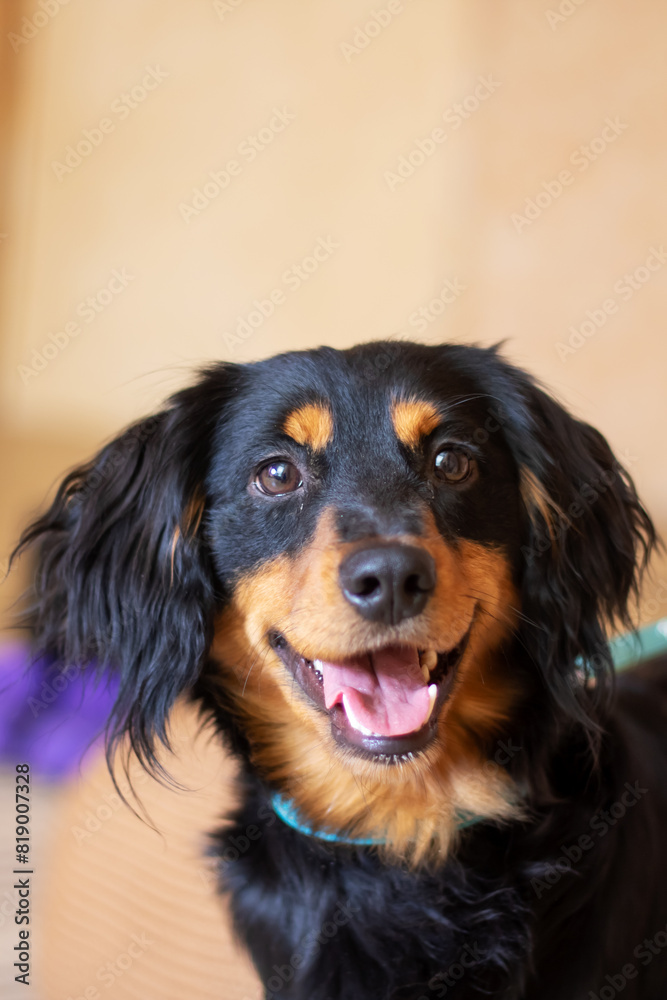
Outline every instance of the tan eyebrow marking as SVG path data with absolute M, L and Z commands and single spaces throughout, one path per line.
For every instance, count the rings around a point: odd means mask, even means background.
M 331 440 L 333 436 L 333 418 L 327 405 L 320 403 L 308 403 L 289 413 L 283 424 L 283 431 L 299 444 L 308 446 L 315 451 L 323 450 Z
M 441 423 L 441 417 L 436 407 L 432 403 L 414 398 L 393 400 L 391 408 L 391 416 L 395 431 L 400 441 L 410 448 L 416 448 L 422 438 L 432 432 Z

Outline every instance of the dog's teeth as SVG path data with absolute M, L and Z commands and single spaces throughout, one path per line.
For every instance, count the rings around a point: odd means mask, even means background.
M 319 681 L 323 681 L 323 675 L 321 667 L 322 667 L 321 661 L 315 660 L 311 662 L 311 666 L 315 673 Z
M 421 657 L 421 666 L 423 677 L 427 683 L 430 677 L 430 672 L 436 667 L 438 659 L 436 651 L 432 649 L 429 649 L 424 652 Z
M 343 707 L 348 720 L 354 729 L 366 736 L 372 736 L 374 734 L 360 723 L 356 718 L 348 700 L 347 695 L 343 694 Z
M 428 689 L 430 698 L 430 703 L 428 711 L 426 718 L 425 723 L 429 721 L 433 711 L 438 692 L 437 684 L 431 684 Z

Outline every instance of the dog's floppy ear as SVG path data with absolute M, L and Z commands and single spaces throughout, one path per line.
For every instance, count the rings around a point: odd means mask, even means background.
M 545 674 L 549 689 L 572 710 L 572 674 L 575 667 L 596 678 L 601 689 L 613 668 L 605 636 L 610 622 L 631 626 L 630 600 L 637 597 L 641 575 L 656 541 L 655 529 L 638 497 L 631 477 L 614 456 L 605 438 L 591 426 L 576 419 L 527 377 L 521 374 L 522 427 L 513 426 L 513 449 L 518 460 L 521 491 L 526 513 L 526 535 L 523 547 L 522 611 L 533 624 L 526 624 L 525 642 Z
M 166 718 L 177 695 L 195 681 L 210 640 L 215 601 L 213 570 L 200 526 L 206 513 L 204 487 L 212 438 L 228 392 L 229 370 L 221 365 L 205 372 L 198 384 L 175 395 L 166 410 L 133 425 L 99 452 L 93 460 L 66 476 L 49 510 L 26 530 L 16 550 L 34 549 L 36 566 L 28 616 L 38 650 L 53 653 L 63 666 L 95 664 L 100 671 L 110 668 L 119 675 L 119 689 L 108 731 L 109 754 L 122 735 L 128 733 L 134 750 L 146 765 L 155 765 L 154 737 L 166 741 Z

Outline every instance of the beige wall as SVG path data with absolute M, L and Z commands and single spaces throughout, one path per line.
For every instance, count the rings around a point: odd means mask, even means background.
M 29 505 L 37 504 L 66 457 L 69 464 L 183 382 L 192 366 L 211 358 L 252 359 L 285 349 L 398 335 L 490 343 L 507 337 L 507 354 L 544 378 L 564 401 L 601 428 L 628 463 L 656 520 L 667 525 L 663 438 L 667 344 L 663 332 L 667 263 L 654 256 L 634 291 L 623 280 L 667 241 L 667 202 L 664 184 L 667 8 L 655 0 L 630 5 L 616 0 L 451 0 L 304 2 L 297 0 L 68 0 L 43 0 L 52 17 L 34 1 L 4 7 L 4 73 L 14 92 L 9 171 L 1 223 L 2 305 L 0 418 L 13 474 L 6 543 Z M 231 342 L 238 321 L 278 288 L 281 302 L 248 339 Z M 238 165 L 227 186 L 195 214 L 181 208 L 232 159 Z M 450 280 L 466 289 L 422 330 L 410 321 Z M 557 346 L 607 302 L 605 324 L 571 353 L 560 357 Z M 303 283 L 288 273 L 320 240 L 336 245 Z M 436 128 L 432 154 L 405 179 L 391 176 Z M 87 129 L 97 143 L 78 165 L 65 151 L 83 141 Z M 251 160 L 243 141 L 256 134 L 270 140 Z M 113 296 L 104 292 L 115 271 L 132 276 Z M 541 191 L 535 220 L 526 224 L 517 217 Z M 576 150 L 592 144 L 594 162 Z M 84 303 L 97 296 L 98 314 Z

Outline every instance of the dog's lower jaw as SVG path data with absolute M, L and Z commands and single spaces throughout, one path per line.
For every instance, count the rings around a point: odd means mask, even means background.
M 485 751 L 475 745 L 466 731 L 452 721 L 447 739 L 458 744 L 459 752 L 454 761 L 443 753 L 438 739 L 422 753 L 407 761 L 398 760 L 394 765 L 362 758 L 331 744 L 335 762 L 323 752 L 321 739 L 310 741 L 303 730 L 297 730 L 289 744 L 290 753 L 277 760 L 271 755 L 271 746 L 252 745 L 249 754 L 254 769 L 269 780 L 271 786 L 291 801 L 296 812 L 310 828 L 339 836 L 374 840 L 384 861 L 416 869 L 442 864 L 458 840 L 461 815 L 467 815 L 495 821 L 508 821 L 522 817 L 521 797 L 508 772 L 492 760 L 492 749 Z M 326 764 L 326 781 L 322 780 L 323 760 Z M 331 741 L 327 726 L 324 737 Z

